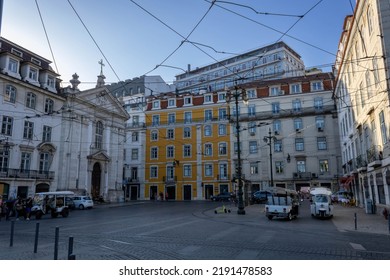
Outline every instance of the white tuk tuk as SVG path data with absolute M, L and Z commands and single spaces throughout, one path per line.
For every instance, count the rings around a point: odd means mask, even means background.
M 265 190 L 269 193 L 267 197 L 267 201 L 265 205 L 265 209 L 266 217 L 271 220 L 275 217 L 285 218 L 291 221 L 293 218 L 297 218 L 299 210 L 299 200 L 298 193 L 294 190 L 278 187 L 272 187 Z
M 310 190 L 311 200 L 310 199 L 311 205 L 311 215 L 314 217 L 325 218 L 329 218 L 333 217 L 333 206 L 331 198 L 332 193 L 330 189 L 323 187 L 317 187 L 319 188 L 314 188 Z
M 46 192 L 36 193 L 33 198 L 33 206 L 31 210 L 31 215 L 35 215 L 35 219 L 41 219 L 42 216 L 50 212 L 52 218 L 56 218 L 59 214 L 63 217 L 67 217 L 70 211 L 68 206 L 66 197 L 71 197 L 75 194 L 71 191 L 57 191 L 55 192 Z

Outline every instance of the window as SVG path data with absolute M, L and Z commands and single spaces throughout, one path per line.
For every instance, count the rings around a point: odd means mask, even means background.
M 219 143 L 218 145 L 219 155 L 227 155 L 227 143 Z
M 291 94 L 295 94 L 300 93 L 302 92 L 301 88 L 301 84 L 293 84 L 289 86 L 291 87 L 290 88 Z
M 176 100 L 174 99 L 168 99 L 168 107 L 175 107 L 176 105 Z
M 167 155 L 166 157 L 169 158 L 174 158 L 174 146 L 168 146 L 166 151 Z
M 375 84 L 376 88 L 377 87 L 379 83 L 379 73 L 377 59 L 375 56 L 372 60 L 373 68 L 373 72 Z
M 49 153 L 42 153 L 40 154 L 39 169 L 39 173 L 47 174 L 49 170 L 50 166 L 50 158 L 51 158 Z
M 269 88 L 269 95 L 272 96 L 277 96 L 281 94 L 281 92 L 280 87 L 277 87 L 273 86 Z
M 205 176 L 209 176 L 207 177 L 213 176 L 213 165 L 211 164 L 205 164 Z
M 137 130 L 136 132 L 132 132 L 132 142 L 138 142 L 139 138 L 139 133 Z
M 34 123 L 27 121 L 24 122 L 24 127 L 23 138 L 28 140 L 32 140 L 33 138 L 33 133 Z
M 187 106 L 192 105 L 192 97 L 185 97 L 184 100 L 184 106 Z
M 175 113 L 169 113 L 168 116 L 168 124 L 175 124 L 176 118 L 176 117 Z
M 319 91 L 323 90 L 323 86 L 321 81 L 314 81 L 312 82 L 311 83 L 311 91 Z
M 204 113 L 204 117 L 205 121 L 211 121 L 213 117 L 212 110 L 205 110 Z
M 8 169 L 9 163 L 9 151 L 5 151 L 4 149 L 2 150 L 0 150 L 0 170 Z
M 184 123 L 191 123 L 192 121 L 192 112 L 185 112 L 184 115 Z
M 371 80 L 370 75 L 371 75 L 369 70 L 367 70 L 365 74 L 366 84 L 366 86 L 367 96 L 369 100 L 372 96 L 370 88 L 371 86 Z
M 248 116 L 252 117 L 256 116 L 256 109 L 255 105 L 251 105 L 249 106 L 248 107 Z
M 381 131 L 382 144 L 386 144 L 388 140 L 387 137 L 387 128 L 384 116 L 384 112 L 382 110 L 379 114 L 380 129 Z
M 167 139 L 174 139 L 174 129 L 167 129 Z
M 328 173 L 329 171 L 329 167 L 328 160 L 326 159 L 324 160 L 319 160 L 319 172 L 322 173 Z
M 367 17 L 365 18 L 367 18 L 368 32 L 370 36 L 373 32 L 373 18 L 371 6 L 369 6 L 367 10 Z
M 283 161 L 276 161 L 275 164 L 275 170 L 276 174 L 282 174 L 284 171 L 284 165 Z
M 304 151 L 304 139 L 302 138 L 296 138 L 295 141 L 295 150 L 298 151 Z
M 152 132 L 151 130 L 151 140 L 153 141 L 157 141 L 158 139 L 158 131 L 157 130 L 153 130 Z
M 160 109 L 160 101 L 159 100 L 155 100 L 154 102 L 153 100 L 152 107 L 154 109 Z
M 237 154 L 239 149 L 241 145 L 241 141 L 240 143 L 234 142 L 234 147 L 233 147 L 235 155 L 236 154 Z M 240 150 L 241 152 L 241 149 Z
M 256 123 L 254 122 L 249 122 L 248 125 L 248 130 L 249 134 L 253 136 L 254 135 L 256 134 Z
M 160 116 L 158 115 L 153 115 L 152 118 L 152 125 L 154 126 L 158 126 L 160 123 Z
M 189 127 L 185 127 L 184 130 L 184 138 L 191 138 L 191 128 Z
M 184 151 L 183 156 L 186 157 L 191 157 L 191 145 L 184 145 Z
M 314 100 L 314 106 L 315 110 L 323 110 L 323 98 L 319 97 L 316 97 Z
M 158 157 L 158 148 L 156 147 L 151 147 L 151 159 L 157 159 Z
M 35 109 L 36 105 L 36 95 L 34 93 L 30 92 L 29 91 L 26 95 L 26 107 L 33 109 Z
M 297 163 L 297 171 L 300 172 L 306 172 L 306 162 L 303 160 L 298 160 Z
M 134 160 L 138 160 L 139 156 L 139 150 L 137 148 L 133 148 L 131 151 L 131 159 Z
M 316 126 L 319 130 L 323 130 L 325 125 L 325 121 L 323 116 L 320 116 L 316 117 Z
M 301 101 L 297 99 L 298 100 L 293 100 L 292 104 L 293 110 L 294 114 L 295 113 L 301 112 Z
M 96 124 L 95 137 L 95 148 L 98 149 L 102 149 L 103 141 L 103 126 L 102 122 L 98 121 Z
M 281 130 L 281 121 L 279 120 L 275 120 L 273 123 L 273 129 L 275 134 L 279 134 Z
M 29 171 L 30 169 L 31 157 L 31 153 L 23 152 L 21 154 L 21 159 L 20 170 L 21 172 L 25 171 Z
M 219 124 L 218 126 L 219 136 L 227 135 L 227 128 L 226 124 Z
M 4 101 L 11 102 L 11 103 L 15 103 L 16 101 L 16 95 L 17 91 L 15 87 L 11 85 L 7 85 L 6 88 L 4 99 Z
M 151 166 L 150 169 L 150 177 L 153 178 L 158 178 L 158 170 L 157 166 Z
M 327 148 L 327 146 L 326 137 L 317 137 L 317 144 L 318 150 L 326 150 Z
M 298 131 L 299 130 L 303 129 L 303 125 L 302 120 L 303 119 L 297 118 L 295 119 L 294 120 L 294 129 Z
M 228 176 L 227 171 L 228 169 L 227 164 L 222 163 L 224 164 L 219 164 L 219 179 L 227 179 Z
M 211 126 L 209 125 L 205 125 L 204 128 L 204 136 L 210 136 L 212 135 Z
M 43 128 L 43 132 L 42 141 L 45 142 L 51 142 L 52 127 L 44 125 Z
M 47 98 L 45 101 L 45 113 L 48 114 L 52 114 L 54 110 L 54 101 L 51 99 Z
M 13 73 L 18 73 L 18 61 L 11 58 L 9 58 L 8 67 L 8 71 L 12 72 Z
M 226 99 L 226 93 L 218 93 L 218 101 L 225 101 Z
M 139 116 L 138 115 L 134 115 L 133 117 L 132 115 L 132 123 L 134 127 L 140 126 L 139 125 Z
M 38 70 L 35 68 L 31 67 L 29 68 L 29 72 L 28 76 L 30 80 L 37 81 L 38 79 Z
M 272 103 L 272 113 L 275 114 L 279 114 L 280 112 L 280 105 L 277 101 L 277 103 Z
M 208 143 L 206 143 L 204 147 L 204 155 L 207 156 L 212 156 L 212 144 Z
M 258 153 L 257 141 L 250 141 L 249 144 L 249 152 L 250 154 L 254 154 Z
M 3 116 L 2 120 L 1 133 L 1 134 L 5 135 L 10 136 L 12 135 L 13 123 L 13 118 L 8 116 Z
M 186 177 L 192 177 L 192 166 L 188 164 L 184 165 L 184 171 L 183 169 L 184 173 L 183 176 Z
M 48 87 L 55 88 L 55 78 L 52 76 L 48 76 L 47 79 L 47 85 Z
M 174 178 L 174 167 L 172 166 L 167 166 L 166 169 L 166 175 L 168 180 L 173 180 Z
M 259 172 L 259 170 L 258 163 L 256 162 L 252 163 L 250 163 L 250 174 L 253 175 L 258 174 Z
M 212 95 L 210 94 L 206 95 L 204 97 L 204 103 L 212 103 Z
M 282 140 L 274 140 L 274 152 L 282 152 Z
M 226 108 L 219 108 L 218 114 L 219 120 L 226 120 L 227 118 L 227 112 Z
M 254 89 L 249 89 L 251 90 L 247 90 L 246 92 L 249 99 L 252 99 L 257 97 L 256 92 Z

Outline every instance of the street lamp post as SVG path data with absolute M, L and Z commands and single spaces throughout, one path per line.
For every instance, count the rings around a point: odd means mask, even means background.
M 233 93 L 229 91 L 227 93 L 227 102 L 230 102 L 231 97 L 234 97 L 235 102 L 236 124 L 236 135 L 238 151 L 237 152 L 237 161 L 238 159 L 237 168 L 238 191 L 237 196 L 238 194 L 238 207 L 237 214 L 241 215 L 245 215 L 245 212 L 243 198 L 242 173 L 241 158 L 241 151 L 240 134 L 239 113 L 238 115 L 239 101 L 239 96 L 242 95 L 242 98 L 244 102 L 248 101 L 245 89 L 239 89 L 236 85 L 235 88 L 234 93 Z
M 273 136 L 272 137 L 271 128 L 269 128 L 269 136 L 264 136 L 263 140 L 269 145 L 270 159 L 270 186 L 272 187 L 274 186 L 273 175 L 272 155 L 272 140 L 275 141 L 277 137 Z

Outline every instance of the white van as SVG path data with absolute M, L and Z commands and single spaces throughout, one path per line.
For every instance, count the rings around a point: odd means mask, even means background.
M 299 209 L 299 198 L 298 193 L 294 190 L 284 188 L 276 187 L 272 187 L 265 190 L 269 193 L 267 197 L 267 201 L 265 205 L 265 209 L 266 217 L 271 220 L 275 217 L 284 218 L 291 220 L 298 217 Z

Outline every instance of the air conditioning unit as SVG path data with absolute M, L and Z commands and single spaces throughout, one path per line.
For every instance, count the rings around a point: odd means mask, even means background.
M 284 95 L 285 93 L 285 91 L 284 90 L 280 90 L 279 93 L 279 95 Z

